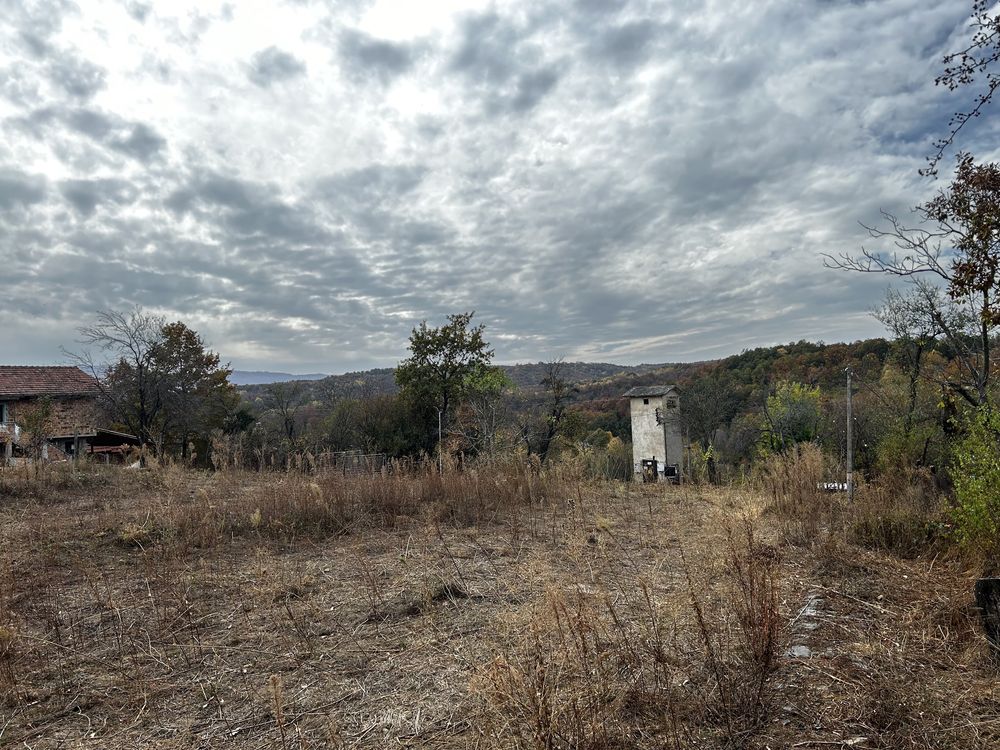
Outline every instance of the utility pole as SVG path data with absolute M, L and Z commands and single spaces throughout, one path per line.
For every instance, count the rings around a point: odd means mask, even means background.
M 439 474 L 443 474 L 443 454 L 442 431 L 442 411 L 439 407 L 438 412 L 438 454 Z
M 847 380 L 847 428 L 846 432 L 847 440 L 847 488 L 849 501 L 853 502 L 854 498 L 853 467 L 853 420 L 852 409 L 853 405 L 852 380 L 852 371 L 850 367 L 846 368 Z

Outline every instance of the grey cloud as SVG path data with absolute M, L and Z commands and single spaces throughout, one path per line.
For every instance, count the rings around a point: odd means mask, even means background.
M 98 111 L 84 108 L 60 112 L 49 110 L 40 110 L 33 115 L 33 119 L 40 122 L 50 121 L 54 117 L 61 117 L 67 126 L 79 133 L 86 135 L 96 140 L 103 140 L 112 130 L 114 126 L 111 119 Z
M 177 214 L 194 213 L 202 220 L 215 225 L 229 235 L 245 240 L 279 241 L 296 244 L 309 244 L 330 240 L 331 234 L 317 222 L 308 206 L 298 206 L 276 197 L 277 191 L 271 186 L 222 175 L 210 174 L 195 179 L 169 196 L 165 204 Z
M 631 67 L 647 59 L 652 43 L 659 31 L 659 25 L 652 18 L 629 22 L 610 28 L 598 37 L 595 46 L 600 55 L 620 67 Z
M 121 58 L 144 61 L 135 69 L 109 67 L 102 105 L 130 96 L 136 83 L 162 83 L 154 67 L 169 66 L 171 104 L 160 118 L 137 122 L 131 111 L 87 104 L 88 86 L 49 86 L 53 52 L 65 39 L 23 14 L 21 0 L 0 0 L 0 17 L 14 18 L 12 31 L 0 30 L 0 46 L 14 59 L 0 76 L 0 89 L 18 111 L 4 122 L 3 163 L 19 165 L 0 171 L 0 250 L 11 305 L 34 314 L 31 335 L 0 330 L 0 347 L 44 361 L 66 337 L 65 319 L 88 310 L 142 303 L 192 323 L 226 356 L 244 366 L 308 361 L 304 369 L 334 370 L 393 363 L 403 354 L 410 326 L 461 309 L 477 309 L 502 359 L 538 359 L 561 354 L 629 361 L 702 358 L 793 337 L 849 338 L 877 331 L 864 312 L 880 295 L 883 280 L 834 275 L 820 266 L 818 252 L 853 248 L 860 239 L 855 222 L 884 207 L 904 210 L 931 188 L 916 178 L 928 138 L 918 129 L 953 110 L 933 87 L 934 49 L 965 21 L 962 2 L 836 4 L 818 12 L 815 6 L 722 7 L 698 2 L 514 2 L 492 13 L 462 16 L 414 40 L 390 41 L 354 32 L 368 4 L 280 5 L 279 13 L 302 13 L 303 27 L 327 13 L 303 45 L 334 45 L 333 57 L 312 54 L 308 78 L 291 62 L 295 92 L 276 105 L 266 86 L 282 79 L 282 65 L 262 67 L 261 87 L 247 86 L 247 67 L 210 64 L 193 42 L 209 23 L 204 15 L 175 17 L 169 4 L 155 4 L 143 17 L 148 49 L 126 48 Z M 986 129 L 968 145 L 980 153 L 994 148 Z M 19 31 L 37 35 L 41 59 L 34 59 Z M 399 78 L 435 96 L 415 102 Z
M 142 2 L 133 1 L 126 4 L 126 9 L 131 17 L 140 23 L 144 23 L 151 12 L 151 6 L 150 4 Z
M 163 28 L 170 42 L 186 48 L 191 53 L 196 52 L 202 37 L 212 26 L 218 20 L 228 20 L 226 10 L 227 6 L 223 6 L 220 16 L 215 16 L 196 10 L 188 13 L 182 17 L 167 17 L 163 23 Z
M 113 139 L 109 142 L 109 147 L 118 152 L 142 162 L 148 162 L 157 156 L 166 146 L 166 140 L 151 127 L 143 123 L 134 123 L 127 134 Z
M 513 51 L 520 41 L 520 35 L 515 27 L 494 12 L 467 18 L 461 28 L 462 39 L 450 62 L 450 69 L 464 74 L 475 80 L 484 81 L 495 84 L 507 81 L 514 73 Z
M 14 104 L 25 108 L 39 99 L 39 87 L 37 81 L 24 74 L 23 69 L 13 65 L 0 70 L 0 95 Z
M 348 202 L 362 206 L 380 203 L 387 198 L 397 198 L 413 190 L 419 186 L 427 174 L 427 167 L 420 165 L 393 165 L 373 164 L 366 167 L 327 177 L 318 182 L 318 192 L 321 197 L 340 202 Z
M 531 39 L 539 31 L 537 26 L 521 27 L 494 12 L 467 17 L 461 27 L 461 42 L 450 58 L 449 69 L 463 76 L 471 87 L 478 92 L 488 113 L 495 114 L 504 111 L 524 113 L 534 108 L 554 87 L 559 79 L 558 66 L 546 61 L 541 45 Z
M 305 65 L 301 60 L 288 53 L 273 46 L 255 53 L 251 59 L 248 77 L 254 84 L 260 87 L 267 87 L 277 82 L 285 81 L 304 74 L 307 70 Z
M 418 191 L 427 175 L 428 169 L 421 165 L 375 165 L 331 176 L 318 181 L 314 191 L 318 204 L 332 214 L 339 223 L 345 223 L 370 242 L 386 242 L 399 246 L 415 247 L 446 244 L 453 240 L 454 232 L 445 222 L 420 215 L 410 204 L 414 193 Z
M 574 0 L 575 8 L 585 13 L 601 15 L 611 15 L 619 13 L 627 3 L 609 2 L 609 0 Z
M 510 103 L 511 108 L 519 112 L 524 112 L 535 107 L 544 96 L 549 93 L 556 84 L 559 77 L 554 68 L 544 68 L 520 76 L 517 81 L 516 94 Z
M 35 57 L 43 57 L 49 50 L 49 45 L 47 39 L 37 34 L 27 31 L 22 31 L 20 35 L 21 41 L 30 53 Z
M 0 167 L 0 211 L 5 211 L 18 207 L 23 208 L 43 201 L 46 194 L 46 180 L 40 175 L 30 175 L 15 169 Z
M 32 56 L 39 58 L 48 53 L 50 48 L 49 38 L 60 30 L 64 16 L 79 12 L 79 7 L 71 0 L 0 0 L 0 15 L 17 30 L 17 35 L 22 45 Z
M 87 100 L 105 86 L 106 71 L 102 68 L 86 61 L 69 57 L 62 57 L 52 63 L 49 69 L 49 76 L 54 83 L 73 98 Z
M 143 163 L 148 163 L 157 157 L 167 146 L 167 140 L 151 126 L 141 122 L 129 121 L 99 110 L 85 107 L 69 108 L 50 106 L 33 111 L 26 117 L 9 121 L 38 139 L 44 137 L 56 125 L 61 125 L 70 131 L 84 136 L 102 146 Z
M 409 246 L 418 247 L 424 246 L 439 248 L 446 246 L 454 241 L 454 231 L 444 223 L 421 220 L 404 220 L 394 230 L 393 237 Z
M 80 10 L 79 5 L 73 0 L 6 0 L 0 3 L 0 8 L 19 8 L 23 18 L 40 34 L 48 36 L 56 32 L 61 28 L 64 16 L 79 14 Z M 14 17 L 18 16 L 14 13 Z
M 412 45 L 391 42 L 373 37 L 356 30 L 347 30 L 342 33 L 339 40 L 338 49 L 340 60 L 353 78 L 373 78 L 385 83 L 408 71 L 413 66 L 416 52 Z
M 75 179 L 61 182 L 59 188 L 61 193 L 80 215 L 87 217 L 92 216 L 100 204 L 109 202 L 120 205 L 132 202 L 135 198 L 136 190 L 131 184 L 123 180 L 111 179 Z

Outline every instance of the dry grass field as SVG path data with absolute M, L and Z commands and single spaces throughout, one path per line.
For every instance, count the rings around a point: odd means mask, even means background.
M 0 748 L 540 748 L 977 748 L 1000 747 L 1000 696 L 997 667 L 980 634 L 971 601 L 972 576 L 945 553 L 896 554 L 860 546 L 834 506 L 844 500 L 798 497 L 793 479 L 764 488 L 654 487 L 588 483 L 519 468 L 437 476 L 429 472 L 366 477 L 194 473 L 176 468 L 143 472 L 89 469 L 79 473 L 0 474 Z

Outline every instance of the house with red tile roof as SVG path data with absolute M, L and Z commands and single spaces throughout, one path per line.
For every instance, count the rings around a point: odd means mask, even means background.
M 43 457 L 53 459 L 77 457 L 85 453 L 107 456 L 122 452 L 124 447 L 139 442 L 132 436 L 98 427 L 99 415 L 97 402 L 101 387 L 96 379 L 79 368 L 70 366 L 16 366 L 0 365 L 0 462 L 9 463 L 23 452 L 24 425 L 32 421 L 32 412 L 46 407 L 47 417 L 44 421 L 45 441 L 42 450 Z

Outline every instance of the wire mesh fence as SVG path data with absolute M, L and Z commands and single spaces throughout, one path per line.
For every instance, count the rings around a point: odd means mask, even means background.
M 383 453 L 365 453 L 359 450 L 333 452 L 329 451 L 317 454 L 315 458 L 315 466 L 316 470 L 338 472 L 346 475 L 351 474 L 371 474 L 381 472 L 387 465 L 387 456 Z

